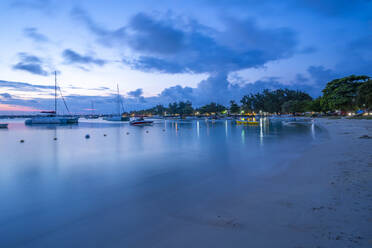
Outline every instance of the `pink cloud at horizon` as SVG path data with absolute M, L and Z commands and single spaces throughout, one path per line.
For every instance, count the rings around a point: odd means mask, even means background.
M 0 102 L 0 112 L 7 111 L 11 111 L 28 112 L 38 112 L 42 111 L 42 110 L 31 107 L 18 105 L 5 104 L 1 104 Z

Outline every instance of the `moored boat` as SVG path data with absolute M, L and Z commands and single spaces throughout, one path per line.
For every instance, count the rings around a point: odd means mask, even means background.
M 150 120 L 146 120 L 143 118 L 140 118 L 130 121 L 130 125 L 150 125 L 154 122 Z
M 124 107 L 123 102 L 120 96 L 119 90 L 119 86 L 117 84 L 117 114 L 111 115 L 103 118 L 103 120 L 110 121 L 130 121 L 130 117 L 125 115 L 121 113 L 124 112 Z
M 57 113 L 57 83 L 56 72 L 54 73 L 55 77 L 55 88 L 54 86 L 55 91 L 54 96 L 55 96 L 54 105 L 54 110 L 52 111 L 42 111 L 41 113 L 46 115 L 42 116 L 37 116 L 30 119 L 27 119 L 25 122 L 26 125 L 41 124 L 77 124 L 78 122 L 79 117 L 71 116 L 58 116 Z M 67 110 L 69 113 L 69 109 L 68 109 L 63 97 L 61 93 L 61 96 L 63 100 Z
M 8 124 L 6 123 L 0 123 L 0 128 L 8 128 Z
M 127 116 L 113 115 L 115 116 L 111 116 L 105 117 L 102 119 L 109 121 L 130 121 L 130 118 Z
M 258 125 L 259 123 L 256 118 L 255 116 L 250 116 L 246 117 L 243 117 L 238 120 L 236 120 L 236 123 L 240 125 Z
M 99 117 L 99 115 L 95 114 L 94 109 L 95 111 L 94 106 L 92 101 L 91 104 L 91 114 L 84 117 L 87 119 L 98 119 Z
M 78 122 L 79 117 L 72 117 L 54 116 L 41 116 L 39 117 L 34 117 L 25 121 L 26 126 L 27 125 L 38 124 L 77 124 Z

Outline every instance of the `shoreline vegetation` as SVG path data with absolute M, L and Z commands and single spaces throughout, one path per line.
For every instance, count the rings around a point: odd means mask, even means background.
M 230 101 L 230 106 L 226 106 L 213 102 L 200 107 L 194 108 L 191 101 L 182 101 L 169 103 L 168 107 L 160 105 L 147 109 L 132 111 L 123 113 L 123 116 L 140 116 L 149 117 L 153 116 L 166 117 L 207 116 L 228 116 L 257 115 L 278 115 L 287 114 L 301 116 L 310 116 L 314 117 L 329 116 L 349 116 L 358 119 L 371 119 L 372 113 L 372 79 L 368 76 L 358 76 L 353 75 L 343 78 L 335 79 L 327 83 L 326 87 L 322 91 L 322 95 L 314 99 L 308 93 L 298 90 L 281 89 L 273 90 L 266 89 L 259 93 L 244 95 L 240 101 L 240 105 L 233 100 Z M 36 115 L 0 115 L 0 118 L 25 118 Z M 109 116 L 112 114 L 101 114 L 97 116 L 104 117 Z M 84 115 L 73 115 L 76 116 L 89 116 L 89 113 Z

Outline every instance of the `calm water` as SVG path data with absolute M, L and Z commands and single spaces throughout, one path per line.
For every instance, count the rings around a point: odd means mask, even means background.
M 0 247 L 158 247 L 162 247 L 162 241 L 168 238 L 169 229 L 173 230 L 173 234 L 187 232 L 191 224 L 185 216 L 191 216 L 204 206 L 219 195 L 235 191 L 239 185 L 248 183 L 255 188 L 255 182 L 279 173 L 285 169 L 289 161 L 305 150 L 319 138 L 320 130 L 316 127 L 288 127 L 264 121 L 258 127 L 238 126 L 229 121 L 218 121 L 214 123 L 203 121 L 159 121 L 152 126 L 142 127 L 135 127 L 124 124 L 82 120 L 80 124 L 75 126 L 24 126 L 22 121 L 11 121 L 8 130 L 0 130 Z M 90 139 L 85 139 L 86 134 L 90 134 Z M 22 138 L 25 142 L 19 143 Z

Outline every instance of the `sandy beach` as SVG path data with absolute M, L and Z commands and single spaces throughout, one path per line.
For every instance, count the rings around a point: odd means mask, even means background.
M 281 233 L 280 229 L 286 229 L 281 237 L 273 228 L 267 237 L 278 237 L 275 247 L 372 247 L 372 139 L 367 137 L 372 137 L 372 122 L 367 120 L 340 120 L 318 119 L 316 123 L 326 129 L 328 133 L 328 138 L 319 144 L 315 144 L 299 158 L 292 162 L 291 166 L 282 174 L 270 180 L 276 192 L 265 192 L 270 201 L 261 204 L 270 204 L 272 212 L 261 213 L 263 218 L 273 218 L 272 226 L 278 228 L 278 232 Z M 269 246 L 274 248 L 274 243 Z

